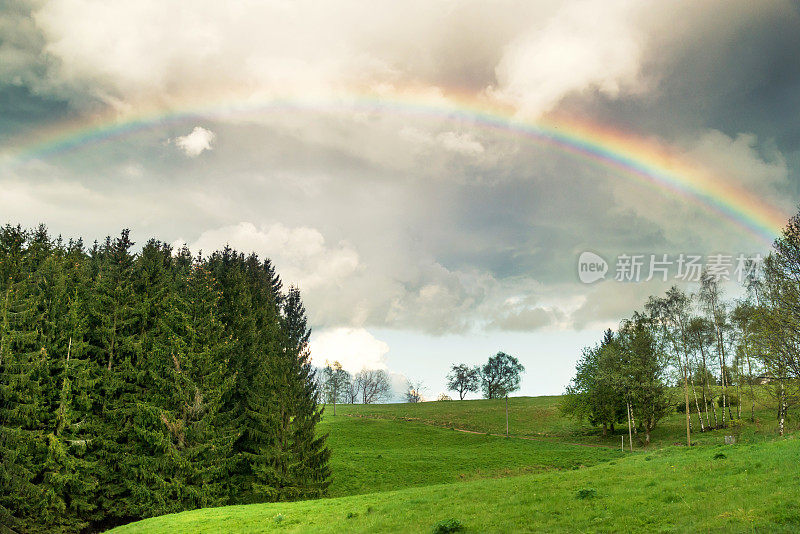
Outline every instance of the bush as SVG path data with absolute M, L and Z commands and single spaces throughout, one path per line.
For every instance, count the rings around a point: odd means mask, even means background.
M 742 432 L 744 429 L 744 422 L 740 419 L 734 419 L 729 422 L 729 428 L 731 433 L 735 438 L 737 442 L 741 436 Z
M 459 532 L 463 530 L 463 526 L 459 520 L 452 518 L 440 521 L 434 525 L 433 534 L 446 534 L 455 532 Z
M 440 401 L 451 401 L 452 399 L 450 396 L 444 393 L 442 393 L 438 396 L 437 400 Z
M 582 488 L 576 492 L 576 498 L 581 500 L 586 499 L 591 499 L 596 497 L 596 490 L 589 488 Z
M 738 396 L 729 394 L 725 397 L 729 406 L 734 407 L 738 406 L 740 401 Z M 717 398 L 717 403 L 719 407 L 723 407 L 723 397 L 721 396 Z

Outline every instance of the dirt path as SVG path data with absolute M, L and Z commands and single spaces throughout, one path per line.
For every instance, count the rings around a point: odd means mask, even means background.
M 531 441 L 554 443 L 560 443 L 579 446 L 612 449 L 616 450 L 618 447 L 596 444 L 591 444 L 561 441 L 556 439 L 541 438 L 530 436 L 524 436 L 499 434 L 458 428 L 440 425 L 425 419 L 406 417 L 388 417 L 359 414 L 343 414 L 349 417 L 353 417 L 371 419 L 400 421 L 413 422 L 419 423 L 439 428 L 450 429 L 459 432 L 478 435 L 484 435 L 507 438 L 519 439 Z

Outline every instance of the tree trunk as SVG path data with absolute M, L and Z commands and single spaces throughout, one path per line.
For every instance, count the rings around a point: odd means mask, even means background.
M 737 381 L 737 394 L 738 398 L 737 409 L 737 419 L 741 420 L 741 403 L 742 399 L 741 392 L 741 374 L 740 374 Z
M 687 446 L 691 447 L 691 420 L 689 399 L 688 384 L 688 356 L 686 362 L 684 366 L 684 382 L 685 404 L 686 424 L 686 428 Z
M 721 352 L 719 352 L 718 357 L 721 371 L 722 393 L 722 399 L 721 422 L 723 429 L 725 426 L 725 409 L 727 404 L 726 393 L 726 384 L 725 369 L 724 365 L 723 356 Z
M 703 349 L 703 345 L 701 340 L 700 345 L 700 349 L 703 363 L 702 392 L 706 417 L 706 423 L 709 428 L 711 428 L 709 416 L 708 402 L 708 398 L 706 392 L 708 388 L 708 373 L 705 353 Z M 714 409 L 715 427 L 717 426 L 716 413 Z M 713 408 L 713 400 L 712 402 L 712 410 Z
M 751 422 L 755 422 L 755 414 L 754 416 L 755 408 L 755 399 L 753 383 L 752 369 L 750 360 L 749 356 L 749 352 L 746 352 L 747 363 L 748 367 L 748 374 L 749 386 L 751 397 Z
M 698 398 L 695 386 L 692 379 L 691 374 L 690 375 L 690 380 L 692 391 L 694 397 L 697 413 L 701 428 L 701 432 L 705 432 L 705 428 L 704 426 L 702 414 L 700 409 L 699 404 Z
M 631 453 L 633 451 L 632 438 L 632 411 L 631 406 L 629 401 L 627 404 L 628 426 L 629 432 L 629 441 Z
M 784 384 L 783 379 L 781 379 L 780 384 L 779 414 L 780 421 L 779 428 L 779 435 L 784 436 L 785 421 L 786 409 L 786 404 Z

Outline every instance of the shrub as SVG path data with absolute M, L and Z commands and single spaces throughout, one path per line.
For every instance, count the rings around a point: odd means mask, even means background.
M 737 442 L 741 436 L 742 432 L 744 428 L 744 422 L 740 419 L 734 419 L 729 422 L 729 427 L 731 434 L 736 438 Z
M 435 534 L 446 534 L 455 532 L 459 532 L 463 530 L 463 525 L 459 520 L 452 518 L 440 521 L 434 525 L 433 532 Z
M 729 406 L 734 407 L 738 406 L 740 402 L 738 396 L 729 394 L 725 397 Z M 723 405 L 723 398 L 721 395 L 717 400 L 717 405 L 722 408 Z
M 438 396 L 437 401 L 451 401 L 452 399 L 450 396 L 444 393 L 442 393 Z
M 581 488 L 576 493 L 576 499 L 591 499 L 596 497 L 596 490 L 589 488 Z

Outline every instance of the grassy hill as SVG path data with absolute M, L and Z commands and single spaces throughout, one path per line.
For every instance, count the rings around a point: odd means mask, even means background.
M 401 488 L 558 469 L 567 469 L 592 465 L 619 457 L 623 454 L 616 448 L 589 447 L 566 443 L 536 441 L 463 433 L 418 423 L 389 420 L 356 418 L 339 415 L 325 417 L 319 428 L 323 432 L 329 432 L 329 445 L 332 451 L 331 466 L 334 474 L 330 490 L 331 497 L 383 491 Z
M 449 428 L 456 428 L 486 433 L 505 434 L 505 414 L 504 400 L 480 400 L 432 402 L 409 404 L 337 405 L 337 414 L 355 417 L 414 422 Z M 561 396 L 544 396 L 540 397 L 514 397 L 509 400 L 510 430 L 512 435 L 543 440 L 619 447 L 621 434 L 627 434 L 627 427 L 617 427 L 616 434 L 603 437 L 598 430 L 587 423 L 564 417 L 559 410 Z M 761 388 L 756 390 L 756 424 L 745 424 L 743 439 L 749 443 L 773 439 L 777 431 L 777 422 L 775 418 L 774 400 Z M 685 414 L 673 413 L 659 422 L 652 436 L 652 448 L 685 443 Z M 692 413 L 693 442 L 699 444 L 716 444 L 723 441 L 723 436 L 731 431 L 718 430 L 701 433 L 697 415 Z M 750 418 L 750 398 L 743 395 L 742 418 Z M 676 404 L 682 401 L 682 391 L 675 390 L 673 397 Z M 788 429 L 797 430 L 797 423 L 790 422 Z M 721 417 L 721 408 L 717 407 L 718 416 Z M 709 418 L 713 424 L 713 415 L 709 414 Z
M 468 532 L 545 530 L 549 531 L 690 530 L 773 530 L 796 531 L 800 526 L 800 440 L 791 438 L 776 441 L 769 410 L 762 409 L 759 423 L 746 426 L 740 445 L 722 446 L 724 430 L 695 435 L 696 448 L 665 446 L 683 439 L 683 415 L 675 413 L 665 421 L 650 448 L 623 453 L 618 450 L 619 434 L 601 440 L 589 426 L 563 418 L 558 412 L 558 397 L 511 398 L 512 438 L 456 431 L 452 428 L 492 433 L 505 432 L 503 401 L 454 401 L 413 404 L 337 406 L 337 417 L 328 410 L 318 429 L 329 434 L 333 475 L 329 498 L 311 501 L 227 507 L 192 511 L 147 520 L 122 527 L 113 532 L 342 532 L 432 532 L 437 521 L 456 519 Z

